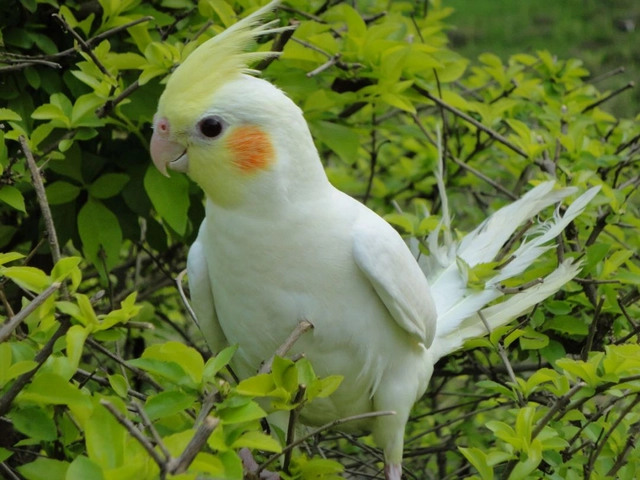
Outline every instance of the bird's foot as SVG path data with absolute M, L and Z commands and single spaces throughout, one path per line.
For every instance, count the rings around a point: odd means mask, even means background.
M 401 464 L 386 464 L 384 470 L 385 476 L 385 480 L 401 480 L 402 472 L 402 468 Z

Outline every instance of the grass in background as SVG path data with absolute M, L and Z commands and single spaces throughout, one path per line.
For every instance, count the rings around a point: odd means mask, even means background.
M 632 81 L 637 85 L 604 104 L 603 108 L 622 116 L 631 117 L 636 115 L 640 109 L 640 0 L 443 0 L 443 4 L 455 8 L 450 21 L 456 28 L 449 33 L 454 49 L 473 59 L 483 52 L 493 52 L 505 60 L 512 54 L 546 49 L 561 59 L 572 57 L 582 59 L 592 78 L 624 66 L 626 71 L 597 84 L 602 91 L 612 91 Z

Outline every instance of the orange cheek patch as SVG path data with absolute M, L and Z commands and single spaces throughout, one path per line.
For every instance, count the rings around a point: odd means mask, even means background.
M 267 133 L 254 126 L 242 126 L 235 129 L 231 133 L 226 142 L 226 145 L 233 154 L 234 162 L 241 170 L 248 173 L 260 170 L 266 168 L 274 161 L 275 155 L 273 146 Z

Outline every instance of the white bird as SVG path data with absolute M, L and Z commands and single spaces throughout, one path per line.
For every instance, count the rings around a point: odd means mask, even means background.
M 205 338 L 214 353 L 229 345 L 239 345 L 231 365 L 242 379 L 255 374 L 263 361 L 270 358 L 303 318 L 315 327 L 297 341 L 291 353 L 304 352 L 320 377 L 336 373 L 345 377 L 341 385 L 328 399 L 317 399 L 302 410 L 301 420 L 308 425 L 321 425 L 335 419 L 373 411 L 394 410 L 396 415 L 378 417 L 345 425 L 349 430 L 370 431 L 384 452 L 386 479 L 400 479 L 404 428 L 414 403 L 424 394 L 437 359 L 461 347 L 466 339 L 488 333 L 476 312 L 501 295 L 496 283 L 520 274 L 549 246 L 545 247 L 580 212 L 596 192 L 592 190 L 575 202 L 563 218 L 554 218 L 540 235 L 523 243 L 512 262 L 480 291 L 471 291 L 455 259 L 460 256 L 470 267 L 492 260 L 520 223 L 575 191 L 554 188 L 552 181 L 538 186 L 520 200 L 495 214 L 459 244 L 437 245 L 437 232 L 429 240 L 433 256 L 421 258 L 425 273 L 399 234 L 376 213 L 330 185 L 301 110 L 281 91 L 249 70 L 247 64 L 274 54 L 269 52 L 246 53 L 247 45 L 258 36 L 283 30 L 261 19 L 279 3 L 274 1 L 198 47 L 173 73 L 160 100 L 151 145 L 152 159 L 165 175 L 168 168 L 188 174 L 206 194 L 206 216 L 188 256 L 188 274 L 193 306 Z M 567 260 L 542 283 L 484 311 L 491 328 L 502 325 L 557 290 L 577 273 L 580 266 Z

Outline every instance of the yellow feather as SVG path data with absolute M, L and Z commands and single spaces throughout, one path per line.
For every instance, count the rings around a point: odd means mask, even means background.
M 246 50 L 258 36 L 290 29 L 291 27 L 274 27 L 278 20 L 263 23 L 262 19 L 279 5 L 280 0 L 274 0 L 204 43 L 194 50 L 173 72 L 160 99 L 158 111 L 161 115 L 172 119 L 172 125 L 177 131 L 193 121 L 193 115 L 201 115 L 209 105 L 209 100 L 217 88 L 241 74 L 254 74 L 258 72 L 249 68 L 250 64 L 268 57 L 279 55 L 279 52 L 246 52 Z

